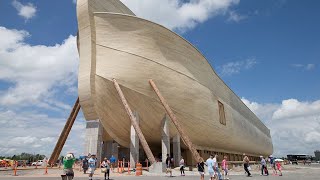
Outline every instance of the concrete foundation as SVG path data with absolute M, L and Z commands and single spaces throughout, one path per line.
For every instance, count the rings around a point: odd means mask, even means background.
M 163 171 L 163 167 L 162 162 L 157 162 L 153 164 L 149 167 L 149 172 L 152 173 L 162 173 Z
M 103 142 L 102 153 L 102 158 L 106 157 L 106 158 L 110 159 L 112 155 L 117 159 L 118 159 L 119 150 L 117 149 L 119 149 L 118 145 L 119 147 L 118 143 L 117 143 L 113 141 L 105 141 Z
M 179 166 L 179 164 L 181 157 L 181 152 L 180 139 L 180 135 L 177 134 L 177 135 L 173 137 L 172 143 L 173 147 L 173 152 L 174 166 L 177 166 L 175 167 Z
M 112 151 L 112 145 L 113 141 L 103 141 L 102 150 L 102 158 L 108 157 L 107 158 L 109 159 L 111 157 Z
M 102 136 L 103 128 L 99 120 L 92 120 L 86 122 L 86 127 L 85 146 L 85 151 L 86 155 L 90 153 L 91 154 L 95 154 L 99 162 L 101 161 L 101 157 L 102 141 Z
M 130 167 L 136 168 L 135 167 L 136 164 L 139 160 L 139 139 L 137 134 L 133 126 L 134 125 L 131 125 L 130 138 Z M 137 112 L 135 112 L 133 113 L 136 118 L 136 119 L 139 124 L 139 116 Z
M 162 133 L 162 143 L 161 141 L 162 149 L 162 172 L 164 172 L 166 168 L 166 167 L 165 161 L 168 153 L 170 156 L 170 140 L 169 123 L 169 118 L 166 113 L 162 121 L 161 131 Z

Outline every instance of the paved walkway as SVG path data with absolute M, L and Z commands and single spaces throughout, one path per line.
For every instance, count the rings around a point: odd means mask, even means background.
M 284 176 L 275 176 L 271 175 L 267 176 L 260 176 L 258 170 L 252 171 L 253 177 L 246 177 L 242 169 L 238 169 L 238 171 L 231 171 L 232 176 L 230 176 L 230 180 L 303 180 L 316 180 L 320 179 L 320 165 L 318 166 L 286 166 L 286 170 L 284 170 Z M 6 171 L 0 171 L 0 180 L 8 180 L 6 179 L 15 180 L 51 180 L 62 180 L 59 176 L 62 170 L 54 169 L 48 169 L 48 175 L 43 175 L 43 169 L 37 169 L 39 170 L 28 171 L 30 170 L 22 171 L 18 172 L 18 177 L 12 176 L 12 171 L 4 172 Z M 164 173 L 162 174 L 151 174 L 144 171 L 144 175 L 139 177 L 132 175 L 113 173 L 111 173 L 111 179 L 116 180 L 145 180 L 149 179 L 154 180 L 189 180 L 193 179 L 197 180 L 200 179 L 198 173 L 194 171 L 186 171 L 186 176 L 179 176 L 179 171 L 174 169 L 173 173 L 174 177 L 166 177 Z M 74 171 L 76 172 L 76 176 L 73 180 L 88 180 L 88 175 L 78 171 Z M 94 180 L 104 180 L 103 175 L 97 170 L 94 177 Z M 206 173 L 205 180 L 209 180 L 209 177 Z

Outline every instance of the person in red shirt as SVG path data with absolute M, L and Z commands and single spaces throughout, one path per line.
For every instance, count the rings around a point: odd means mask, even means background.
M 228 176 L 228 167 L 227 156 L 224 156 L 224 158 L 222 162 L 222 168 L 224 172 L 224 179 L 229 179 Z
M 278 160 L 276 163 L 277 168 L 280 173 L 279 176 L 282 176 L 282 170 L 281 172 L 282 168 L 281 164 Z

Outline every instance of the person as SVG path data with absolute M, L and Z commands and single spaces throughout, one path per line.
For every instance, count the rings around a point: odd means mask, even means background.
M 101 165 L 102 167 L 101 171 L 105 173 L 104 174 L 105 180 L 109 179 L 107 180 L 109 180 L 110 172 L 110 161 L 106 158 L 104 158 L 104 160 Z
M 224 158 L 222 162 L 222 169 L 224 172 L 224 179 L 228 179 L 226 180 L 230 179 L 228 177 L 228 167 L 227 156 L 224 156 Z
M 264 174 L 264 171 L 266 175 L 270 175 L 268 174 L 268 170 L 266 170 L 267 166 L 266 161 L 263 157 L 264 156 L 260 156 L 261 162 L 260 160 L 261 168 L 261 176 L 265 175 Z
M 269 157 L 270 161 L 270 165 L 273 171 L 273 175 L 277 175 L 276 165 L 275 164 L 275 160 L 271 154 Z
M 88 169 L 88 159 L 89 158 L 85 157 L 82 162 L 82 166 L 84 173 L 85 175 L 86 173 L 86 172 Z
M 211 156 L 207 159 L 205 164 L 206 164 L 208 168 L 208 172 L 211 180 L 214 180 L 215 178 L 214 166 L 213 155 L 209 155 Z
M 89 169 L 88 168 L 89 174 L 89 180 L 92 180 L 92 178 L 94 174 L 94 172 L 96 168 L 96 161 L 97 163 L 96 158 L 96 157 L 93 153 L 88 161 Z
M 181 158 L 181 159 L 179 163 L 181 176 L 185 176 L 184 167 L 184 159 L 182 155 Z
M 76 159 L 77 158 L 75 158 L 73 153 L 69 153 L 63 158 L 63 162 L 64 170 L 63 168 L 64 173 L 65 174 L 61 175 L 62 179 L 64 180 L 68 179 L 69 180 L 74 178 L 74 175 L 73 166 Z
M 200 180 L 204 180 L 204 173 L 205 175 L 204 166 L 205 164 L 203 158 L 200 158 L 200 162 L 196 164 L 198 165 L 196 165 L 198 170 L 198 171 L 200 175 Z
M 276 163 L 276 166 L 280 174 L 278 175 L 281 176 L 282 176 L 282 170 L 281 172 L 282 168 L 281 164 L 278 160 Z
M 112 172 L 114 172 L 114 170 L 116 162 L 116 158 L 112 155 L 110 158 L 111 168 Z
M 271 174 L 276 175 L 277 175 L 276 162 L 274 160 L 274 156 L 273 158 L 271 154 L 269 157 L 269 159 L 271 168 L 273 173 Z
M 221 180 L 222 180 L 222 177 L 219 169 L 218 160 L 217 162 L 218 155 L 216 154 L 213 159 L 214 163 L 214 166 L 213 167 L 215 172 L 218 176 L 218 179 Z
M 244 169 L 247 174 L 247 177 L 251 177 L 251 172 L 250 174 L 249 168 L 248 170 L 250 159 L 249 161 L 248 155 L 247 157 L 245 153 L 242 155 L 244 156 L 243 161 L 244 165 Z
M 172 168 L 171 170 L 172 163 L 172 159 L 169 155 L 168 153 L 167 156 L 165 163 L 166 163 L 166 174 L 169 173 L 170 173 L 170 177 L 172 177 Z

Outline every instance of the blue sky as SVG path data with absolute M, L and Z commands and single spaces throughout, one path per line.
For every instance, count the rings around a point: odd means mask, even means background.
M 290 153 L 312 154 L 314 150 L 320 149 L 320 86 L 319 82 L 320 68 L 320 2 L 315 0 L 306 1 L 264 0 L 203 0 L 197 1 L 161 0 L 122 0 L 137 16 L 157 22 L 175 31 L 192 43 L 203 53 L 215 70 L 226 83 L 263 122 L 270 128 L 274 146 L 274 154 L 281 156 Z M 75 42 L 75 37 L 77 29 L 76 8 L 74 0 L 41 1 L 31 0 L 20 1 L 0 1 L 0 151 L 0 155 L 19 153 L 24 151 L 33 152 L 39 152 L 49 155 L 77 96 L 77 78 L 78 58 Z M 74 151 L 80 155 L 83 151 L 83 143 L 85 120 L 80 114 L 63 151 Z M 10 143 L 5 144 L 10 139 Z

